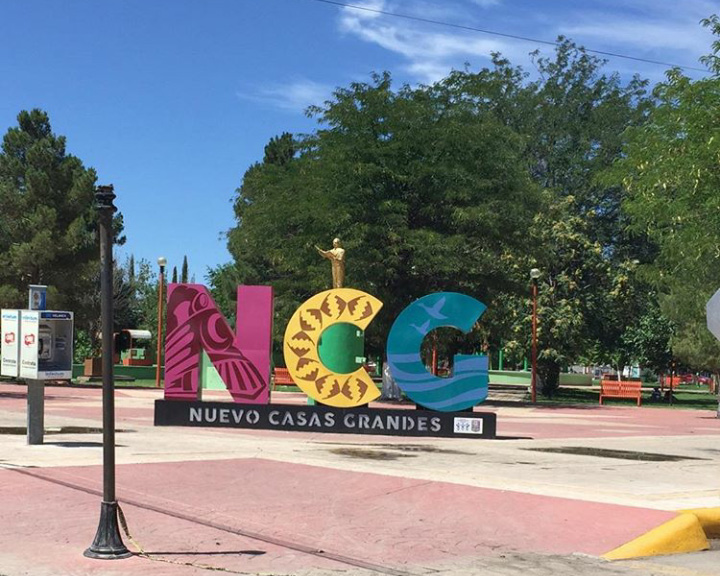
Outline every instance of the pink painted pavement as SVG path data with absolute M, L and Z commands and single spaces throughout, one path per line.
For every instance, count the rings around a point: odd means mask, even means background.
M 6 469 L 0 455 L 0 574 L 71 574 L 75 575 L 140 574 L 152 566 L 153 574 L 200 574 L 199 564 L 241 572 L 290 574 L 307 569 L 352 571 L 360 565 L 418 572 L 428 567 L 506 553 L 603 554 L 673 517 L 670 512 L 433 481 L 252 458 L 118 465 L 118 498 L 127 516 L 131 533 L 155 561 L 138 557 L 112 564 L 83 559 L 82 552 L 92 541 L 99 512 L 102 467 L 88 466 Z M 482 409 L 499 411 L 499 435 L 540 439 L 703 435 L 720 433 L 720 422 L 712 412 L 624 407 L 500 408 L 490 406 Z M 101 425 L 100 389 L 50 386 L 46 390 L 46 418 L 84 418 Z M 144 434 L 152 434 L 152 402 L 163 394 L 161 390 L 117 390 L 118 427 L 143 425 Z M 25 386 L 2 384 L 0 388 L 0 413 L 19 415 L 25 411 Z M 228 434 L 309 438 L 301 433 L 255 432 L 224 430 Z M 366 443 L 367 437 L 322 435 L 329 442 L 340 438 L 347 443 Z M 275 395 L 274 401 L 303 402 L 303 395 Z M 418 440 L 393 438 L 398 443 Z
M 149 554 L 190 562 L 207 552 L 230 552 L 212 555 L 213 564 L 235 569 L 286 570 L 302 567 L 341 568 L 346 563 L 326 558 L 330 556 L 404 569 L 508 552 L 567 554 L 577 552 L 600 555 L 671 518 L 673 513 L 403 478 L 252 459 L 118 466 L 118 499 L 123 507 L 133 535 Z M 0 550 L 11 544 L 15 554 L 40 557 L 50 565 L 86 561 L 78 555 L 92 540 L 99 497 L 86 492 L 99 489 L 102 483 L 100 466 L 0 471 L 0 526 L 14 526 L 13 533 L 0 536 Z M 324 551 L 319 555 L 307 554 L 307 549 Z M 264 554 L 239 553 L 253 549 Z
M 477 411 L 498 412 L 498 435 L 509 437 L 523 437 L 532 439 L 654 436 L 679 436 L 697 434 L 720 434 L 720 421 L 712 411 L 591 405 L 558 407 L 552 406 L 527 407 L 520 413 L 514 408 L 499 408 L 490 403 L 477 407 Z M 46 414 L 101 421 L 100 388 L 57 386 L 46 386 Z M 153 400 L 162 397 L 162 389 L 121 389 L 116 390 L 116 417 L 119 427 L 124 421 L 153 423 Z M 0 387 L 0 409 L 25 414 L 25 386 L 2 383 Z M 272 403 L 306 404 L 306 395 L 297 393 L 273 393 Z M 413 409 L 413 404 L 394 404 L 372 403 L 371 406 Z M 204 398 L 208 400 L 215 398 L 225 399 L 227 395 L 205 391 Z M 140 397 L 142 406 L 126 405 L 122 400 Z M 234 434 L 240 431 L 230 430 Z

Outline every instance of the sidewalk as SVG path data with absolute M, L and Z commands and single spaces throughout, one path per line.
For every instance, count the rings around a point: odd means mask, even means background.
M 498 413 L 498 432 L 504 440 L 464 440 L 171 428 L 152 427 L 153 401 L 162 395 L 159 390 L 121 390 L 117 392 L 117 494 L 135 540 L 150 556 L 110 562 L 86 560 L 81 553 L 91 543 L 97 524 L 102 486 L 102 435 L 97 433 L 49 433 L 44 446 L 26 446 L 23 435 L 0 434 L 0 574 L 7 576 L 57 574 L 137 574 L 151 569 L 154 574 L 203 574 L 211 570 L 239 574 L 521 574 L 628 574 L 673 573 L 679 561 L 684 574 L 720 574 L 702 566 L 718 553 L 608 563 L 595 558 L 672 518 L 676 509 L 720 506 L 717 471 L 720 448 L 720 423 L 713 412 L 607 407 L 560 408 L 485 407 Z M 51 432 L 62 427 L 101 428 L 101 390 L 50 386 L 46 390 L 46 427 Z M 0 383 L 0 431 L 25 425 L 25 387 Z M 677 461 L 645 461 L 593 455 L 539 451 L 571 448 L 621 450 L 675 456 Z M 304 402 L 303 395 L 276 394 L 274 401 Z

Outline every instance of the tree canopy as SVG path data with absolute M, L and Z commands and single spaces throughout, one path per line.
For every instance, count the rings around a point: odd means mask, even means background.
M 66 138 L 53 133 L 47 112 L 36 109 L 20 112 L 17 118 L 18 125 L 9 129 L 3 138 L 0 153 L 0 308 L 25 308 L 28 284 L 44 284 L 48 286 L 48 298 L 53 308 L 75 311 L 77 326 L 93 335 L 99 319 L 99 245 L 94 197 L 96 174 L 93 169 L 84 167 L 82 160 L 66 152 Z M 124 243 L 122 214 L 114 219 L 114 239 L 117 245 Z
M 624 208 L 629 218 L 631 232 L 648 237 L 656 246 L 654 257 L 643 261 L 643 271 L 649 281 L 657 288 L 662 311 L 675 325 L 674 348 L 680 359 L 693 366 L 717 370 L 720 366 L 720 346 L 705 328 L 705 302 L 720 286 L 720 162 L 720 67 L 718 58 L 720 43 L 716 40 L 712 54 L 703 60 L 711 66 L 712 76 L 693 81 L 676 69 L 669 72 L 666 80 L 654 88 L 655 105 L 646 123 L 627 131 L 628 141 L 623 155 L 608 174 L 608 179 L 621 184 L 627 192 Z M 716 16 L 704 21 L 719 36 L 720 22 Z
M 652 105 L 644 82 L 637 77 L 624 84 L 618 76 L 602 73 L 603 62 L 563 38 L 553 59 L 536 59 L 539 79 L 531 81 L 523 70 L 496 54 L 491 69 L 457 71 L 431 86 L 394 88 L 389 73 L 373 75 L 372 81 L 337 89 L 329 101 L 308 111 L 320 123 L 315 133 L 295 138 L 286 133 L 267 143 L 264 160 L 247 170 L 235 199 L 237 226 L 230 231 L 228 245 L 235 264 L 214 270 L 211 279 L 226 303 L 232 282 L 269 283 L 275 286 L 280 327 L 303 299 L 329 286 L 329 272 L 311 247 L 340 236 L 348 253 L 347 283 L 380 297 L 386 307 L 368 331 L 371 351 L 380 352 L 388 329 L 398 312 L 414 299 L 433 291 L 450 290 L 471 294 L 491 306 L 473 336 L 477 348 L 515 346 L 516 356 L 528 353 L 529 316 L 527 271 L 536 265 L 544 268 L 543 300 L 545 357 L 554 372 L 584 351 L 603 361 L 615 353 L 626 324 L 619 318 L 640 318 L 644 312 L 635 287 L 634 261 L 646 245 L 626 233 L 620 211 L 624 192 L 620 185 L 597 178 L 622 154 L 626 128 L 643 124 Z M 597 325 L 614 326 L 603 333 Z M 636 354 L 628 350 L 615 359 Z

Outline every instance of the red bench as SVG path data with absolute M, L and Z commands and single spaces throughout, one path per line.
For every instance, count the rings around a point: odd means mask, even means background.
M 662 376 L 662 386 L 666 388 L 676 389 L 683 382 L 683 378 L 677 376 L 673 377 L 666 376 Z
M 607 398 L 611 397 L 618 398 L 635 398 L 637 401 L 637 406 L 641 406 L 641 382 L 637 381 L 602 380 L 599 400 L 600 404 L 603 404 L 603 398 Z
M 272 389 L 274 390 L 276 385 L 296 385 L 292 379 L 287 368 L 275 368 L 274 371 L 273 385 Z

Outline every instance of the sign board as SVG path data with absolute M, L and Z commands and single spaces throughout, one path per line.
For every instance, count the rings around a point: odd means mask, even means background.
M 215 427 L 291 431 L 321 432 L 378 435 L 420 436 L 462 438 L 496 438 L 497 414 L 490 412 L 477 412 L 462 414 L 422 410 L 359 408 L 351 410 L 321 405 L 307 406 L 283 404 L 254 405 L 222 402 L 155 400 L 155 426 Z
M 720 341 L 720 290 L 718 290 L 708 301 L 706 305 L 706 312 L 707 326 L 710 332 Z
M 236 333 L 222 315 L 206 287 L 196 284 L 170 284 L 168 291 L 167 332 L 165 343 L 165 399 L 155 402 L 155 426 L 199 426 L 340 433 L 477 438 L 495 438 L 496 432 L 495 414 L 475 412 L 472 408 L 486 399 L 488 392 L 488 357 L 483 355 L 455 355 L 452 375 L 441 379 L 427 369 L 420 354 L 424 338 L 435 328 L 452 327 L 469 333 L 487 307 L 472 297 L 452 292 L 432 293 L 412 303 L 395 320 L 387 342 L 388 362 L 397 386 L 423 410 L 394 410 L 365 407 L 381 393 L 359 360 L 365 357 L 361 348 L 345 344 L 359 337 L 383 305 L 372 295 L 352 288 L 337 288 L 315 294 L 298 307 L 286 327 L 283 351 L 288 374 L 315 405 L 305 407 L 269 404 L 271 339 L 273 312 L 273 291 L 267 286 L 238 286 Z M 201 402 L 199 376 L 205 354 L 235 402 L 231 403 Z M 333 349 L 331 366 L 322 358 L 321 349 L 331 337 L 343 341 Z M 350 326 L 338 334 L 333 328 Z M 336 349 L 344 350 L 347 357 L 335 353 Z
M 20 331 L 22 339 L 20 347 L 20 377 L 25 378 L 34 379 L 38 379 L 38 350 L 39 312 L 25 310 L 20 312 Z
M 3 309 L 0 313 L 0 346 L 1 350 L 0 361 L 0 375 L 4 376 L 15 377 L 19 376 L 20 327 L 20 312 L 17 310 L 11 310 Z
M 21 346 L 20 359 L 20 377 L 24 378 L 42 380 L 57 380 L 71 379 L 72 375 L 73 340 L 73 312 L 23 310 L 20 314 Z
M 43 285 L 30 285 L 29 287 L 28 310 L 46 310 L 46 298 L 47 286 Z

